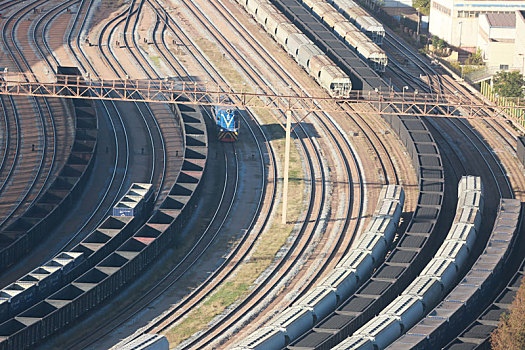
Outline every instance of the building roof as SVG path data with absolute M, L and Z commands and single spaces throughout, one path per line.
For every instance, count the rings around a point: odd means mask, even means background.
M 515 28 L 516 26 L 516 14 L 514 13 L 488 13 L 486 14 L 487 20 L 488 22 L 491 27 L 504 27 Z

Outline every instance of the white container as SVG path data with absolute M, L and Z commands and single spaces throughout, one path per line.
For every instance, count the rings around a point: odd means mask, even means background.
M 378 204 L 374 213 L 374 216 L 388 216 L 392 218 L 396 224 L 401 216 L 402 211 L 402 207 L 399 201 L 395 200 L 385 199 L 387 200 L 382 200 L 382 202 Z
M 304 44 L 299 47 L 297 53 L 297 61 L 301 66 L 307 70 L 308 70 L 308 65 L 311 58 L 315 56 L 322 55 L 323 55 L 323 53 L 316 45 L 312 44 Z
M 297 338 L 314 325 L 314 316 L 312 311 L 308 309 L 302 308 L 297 306 L 286 308 L 280 315 L 273 319 L 270 323 L 271 327 L 282 330 L 289 338 L 291 341 Z
M 298 51 L 300 46 L 307 44 L 313 44 L 308 38 L 305 34 L 299 33 L 289 34 L 286 44 L 286 50 L 292 57 L 297 58 L 298 56 Z
M 300 32 L 296 26 L 291 23 L 287 22 L 288 23 L 282 23 L 277 26 L 275 38 L 277 42 L 283 46 L 285 48 L 287 48 L 287 43 L 288 39 L 291 34 L 300 33 Z
M 357 290 L 358 280 L 356 275 L 355 270 L 351 269 L 341 268 L 337 268 L 331 271 L 328 276 L 327 276 L 320 282 L 320 286 L 330 287 L 336 289 L 336 293 L 339 301 L 344 300 Z
M 366 233 L 360 237 L 357 249 L 360 249 L 370 251 L 375 265 L 376 267 L 382 260 L 383 262 L 387 249 L 387 243 L 384 237 L 380 234 Z
M 353 32 L 349 32 L 344 38 L 347 43 L 348 44 L 359 52 L 358 48 L 364 43 L 365 43 L 370 40 L 365 34 L 360 31 L 357 31 Z
M 255 18 L 259 24 L 263 25 L 263 27 L 265 23 L 267 18 L 272 14 L 279 11 L 273 6 L 264 4 L 262 4 L 258 6 L 258 7 L 255 14 Z
M 286 345 L 286 341 L 284 333 L 278 330 L 271 327 L 264 327 L 264 328 L 257 330 L 253 333 L 252 333 L 244 340 L 239 344 L 240 347 L 244 347 L 255 350 L 272 349 L 281 349 Z
M 360 30 L 351 23 L 352 22 L 346 21 L 335 23 L 333 29 L 335 34 L 341 38 L 342 39 L 344 39 L 348 33 L 359 31 Z
M 458 200 L 458 208 L 470 206 L 470 207 L 474 207 L 479 208 L 480 212 L 483 213 L 483 202 L 484 204 L 483 197 L 481 193 L 482 192 L 472 191 L 466 191 L 462 197 Z
M 400 295 L 390 304 L 381 312 L 381 314 L 392 315 L 400 317 L 403 328 L 403 332 L 407 330 L 417 323 L 424 315 L 424 306 L 422 302 L 419 297 L 411 295 Z
M 329 314 L 334 311 L 337 304 L 337 298 L 336 294 L 333 290 L 322 287 L 316 287 L 298 300 L 297 305 L 298 306 L 312 310 L 313 313 L 316 318 L 315 323 Z
M 352 84 L 351 80 L 339 67 L 335 66 L 326 66 L 321 69 L 319 78 L 319 82 L 321 86 L 328 90 L 331 95 L 335 97 L 340 96 L 346 96 L 350 92 L 352 88 Z
M 456 217 L 458 223 L 462 223 L 473 224 L 476 230 L 477 231 L 478 231 L 481 223 L 482 216 L 479 210 L 479 208 L 473 207 L 464 207 L 459 210 Z
M 375 350 L 373 343 L 369 337 L 364 338 L 360 336 L 352 336 L 347 338 L 333 348 L 333 349 L 344 350 Z
M 382 187 L 382 189 L 379 196 L 380 199 L 385 199 L 398 200 L 402 206 L 403 204 L 404 206 L 405 195 L 404 191 L 402 187 L 398 185 L 387 185 Z
M 253 16 L 255 17 L 256 11 L 259 6 L 260 6 L 261 2 L 260 0 L 247 0 L 246 10 Z
M 334 12 L 335 10 L 331 5 L 323 1 L 322 1 L 315 3 L 312 8 L 312 12 L 317 16 L 322 19 L 325 14 L 330 12 Z
M 397 228 L 395 223 L 395 219 L 387 216 L 379 216 L 372 219 L 367 227 L 365 232 L 370 233 L 378 234 L 382 235 L 389 244 L 392 242 Z
M 459 240 L 446 240 L 437 252 L 435 257 L 439 257 L 447 259 L 454 259 L 456 266 L 460 269 L 463 267 L 469 255 L 469 251 L 466 245 L 466 242 Z
M 268 33 L 274 37 L 275 38 L 277 28 L 279 24 L 284 23 L 289 23 L 289 20 L 281 13 L 275 12 L 270 14 L 269 14 L 264 25 L 264 26 Z
M 366 280 L 370 277 L 373 270 L 373 260 L 370 253 L 366 251 L 356 250 L 354 249 L 351 253 L 347 255 L 339 262 L 337 266 L 349 269 L 354 269 L 357 278 L 359 283 L 361 283 Z
M 482 193 L 483 193 L 483 187 L 481 179 L 481 178 L 482 177 L 469 175 L 470 176 L 463 176 L 460 180 L 458 184 L 458 198 L 462 197 L 463 194 L 467 191 L 476 191 Z
M 323 54 L 324 55 L 320 55 L 312 57 L 311 57 L 308 64 L 308 68 L 307 70 L 309 74 L 319 81 L 321 72 L 321 69 L 326 66 L 330 66 L 334 64 L 331 61 L 327 56 Z
M 391 316 L 385 315 L 379 315 L 374 318 L 357 331 L 355 334 L 364 337 L 373 337 L 375 345 L 380 349 L 384 349 L 385 348 L 402 334 L 402 327 L 401 323 L 398 319 Z
M 465 241 L 470 252 L 471 251 L 476 239 L 476 233 L 475 228 L 473 224 L 457 223 L 452 226 L 451 230 L 447 236 L 447 239 L 458 240 Z
M 433 258 L 427 266 L 423 270 L 421 273 L 422 276 L 427 276 L 439 278 L 443 284 L 444 290 L 448 290 L 449 287 L 451 287 L 458 274 L 458 269 L 454 261 L 450 259 L 437 258 Z
M 403 294 L 408 295 L 412 295 L 421 297 L 421 300 L 426 311 L 432 310 L 434 304 L 439 300 L 443 292 L 443 286 L 440 280 L 430 276 L 419 276 L 406 288 Z
M 332 29 L 334 29 L 335 24 L 340 22 L 344 22 L 347 20 L 341 14 L 334 9 L 332 11 L 328 12 L 327 12 L 323 15 L 322 20 Z

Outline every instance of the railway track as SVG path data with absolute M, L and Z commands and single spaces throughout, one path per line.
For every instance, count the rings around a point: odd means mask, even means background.
M 467 121 L 457 118 L 449 118 L 445 120 L 438 118 L 427 118 L 427 122 L 433 126 L 435 134 L 439 135 L 444 142 L 451 151 L 444 154 L 455 153 L 459 159 L 452 164 L 463 164 L 463 173 L 477 173 L 484 174 L 484 181 L 491 178 L 493 197 L 489 202 L 496 203 L 500 197 L 514 198 L 515 192 L 520 197 L 520 190 L 524 185 L 522 177 L 514 175 L 519 167 L 516 157 L 511 155 L 516 149 L 514 141 L 516 137 L 511 131 L 502 124 L 502 120 L 471 120 Z M 431 86 L 427 91 L 432 91 L 432 86 L 442 91 L 471 96 L 471 94 L 448 77 L 443 78 L 424 60 L 420 58 L 415 54 L 410 52 L 406 56 L 407 60 L 411 60 L 427 78 Z M 470 258 L 470 267 L 484 247 L 484 240 L 491 231 L 487 229 Z M 505 273 L 504 281 L 508 281 L 512 276 L 512 272 L 521 265 L 514 263 L 514 270 Z M 395 47 L 410 51 L 405 44 L 397 39 Z M 485 215 L 484 222 L 491 228 L 491 215 Z M 519 256 L 513 258 L 521 261 L 523 253 L 515 253 Z M 467 140 L 463 147 L 457 140 Z M 494 152 L 493 149 L 498 149 L 506 151 Z M 481 164 L 485 164 L 485 170 L 482 170 Z M 470 161 L 473 156 L 478 161 Z M 488 309 L 494 309 L 496 306 L 489 306 Z M 470 153 L 464 149 L 471 149 Z M 421 87 L 421 83 L 416 85 Z M 485 115 L 490 115 L 485 111 Z
M 168 284 L 168 286 L 176 282 L 184 272 L 185 272 L 190 268 L 191 268 L 194 263 L 195 262 L 190 260 L 195 259 L 195 258 L 191 256 L 194 255 L 200 256 L 204 250 L 203 248 L 203 251 L 199 251 L 198 245 L 196 245 L 179 265 L 178 265 L 158 284 L 162 285 L 160 286 Z M 154 288 L 153 290 L 145 294 L 142 299 L 145 300 L 149 300 L 147 299 L 152 297 L 148 294 L 154 294 L 153 299 L 157 297 L 160 293 Z M 202 236 L 206 238 L 202 240 L 202 245 L 207 246 L 209 246 L 211 242 L 209 239 L 204 236 Z M 275 187 L 273 182 L 271 187 L 270 185 L 270 192 L 273 193 L 270 197 L 271 198 L 275 198 Z M 261 167 L 263 166 L 262 163 L 263 162 L 262 147 L 261 149 L 262 144 L 259 144 L 259 151 L 261 154 L 260 158 L 261 160 Z M 218 231 L 222 225 L 222 223 L 211 236 L 214 237 L 217 235 Z M 145 63 L 143 62 L 145 61 L 140 52 L 138 53 L 142 59 L 143 64 L 145 64 L 149 65 L 150 64 L 146 62 Z M 271 160 L 272 158 L 271 164 L 275 162 L 274 158 L 273 153 L 269 153 L 272 154 Z M 222 218 L 218 217 L 218 221 L 224 222 L 225 218 Z M 228 212 L 231 208 L 231 202 L 230 204 L 226 203 L 228 207 Z M 176 70 L 172 62 L 170 64 L 174 70 Z M 246 235 L 245 235 L 244 239 L 248 238 L 250 236 Z M 274 205 L 270 203 L 269 208 L 270 208 Z M 272 177 L 272 178 L 276 178 L 275 173 Z M 170 51 L 166 51 L 167 53 L 171 55 Z M 214 217 L 217 216 L 217 211 L 215 215 L 214 213 Z M 168 287 L 163 287 L 162 291 L 163 290 Z M 177 271 L 179 270 L 184 270 L 181 272 Z M 234 178 L 238 177 L 238 175 L 237 174 Z M 180 69 L 183 67 L 181 66 L 178 68 Z M 275 172 L 275 167 L 272 167 L 274 170 Z M 186 262 L 189 260 L 191 262 Z M 185 72 L 183 71 L 182 71 L 183 74 Z M 110 39 L 108 38 L 108 40 L 112 40 Z M 180 73 L 181 71 L 179 71 L 179 75 Z M 260 133 L 260 129 L 258 132 Z M 261 198 L 260 200 L 262 200 L 262 196 Z M 264 228 L 264 224 L 263 227 L 261 228 Z M 253 131 L 250 132 L 253 133 Z M 272 202 L 273 204 L 273 199 Z M 268 209 L 267 207 L 266 210 Z M 253 220 L 252 223 L 253 225 Z M 262 195 L 262 191 L 261 194 Z
M 287 253 L 249 295 L 210 327 L 184 344 L 189 347 L 203 347 L 223 345 L 227 336 L 244 327 L 248 318 L 257 318 L 252 327 L 262 324 L 272 316 L 271 309 L 289 305 L 315 284 L 350 248 L 354 238 L 364 224 L 360 219 L 367 212 L 365 193 L 371 192 L 367 199 L 373 201 L 375 188 L 365 186 L 366 182 L 389 183 L 409 182 L 397 169 L 391 153 L 402 163 L 403 153 L 392 139 L 384 141 L 375 131 L 388 129 L 386 123 L 356 114 L 351 109 L 340 109 L 343 116 L 351 116 L 353 120 L 326 115 L 294 115 L 296 142 L 304 153 L 311 182 L 309 205 L 304 221 Z M 161 78 L 160 70 L 170 70 L 182 79 L 191 75 L 170 49 L 166 38 L 171 37 L 183 47 L 186 54 L 208 73 L 205 79 L 224 83 L 214 66 L 185 32 L 184 25 L 176 22 L 158 0 L 132 0 L 127 8 L 104 25 L 98 37 L 98 45 L 89 49 L 91 54 L 96 49 L 100 58 L 88 57 L 81 42 L 85 24 L 93 5 L 91 0 L 75 0 L 56 5 L 33 25 L 32 38 L 39 51 L 25 58 L 15 40 L 17 23 L 8 36 L 16 53 L 12 57 L 24 61 L 27 67 L 36 67 L 43 59 L 49 69 L 63 61 L 74 61 L 87 73 L 96 77 L 102 71 L 123 79 L 127 76 L 150 78 Z M 148 178 L 157 187 L 156 202 L 158 207 L 168 195 L 177 173 L 166 164 L 177 164 L 178 159 L 167 151 L 176 147 L 163 139 L 166 134 L 172 136 L 170 114 L 161 107 L 138 103 L 133 105 L 101 102 L 101 106 L 111 122 L 114 141 L 114 172 L 99 205 L 82 227 L 63 247 L 71 246 L 81 238 L 81 231 L 96 223 L 95 217 L 104 215 L 122 192 L 125 184 Z M 427 118 L 427 124 L 435 136 L 449 165 L 455 164 L 447 174 L 448 181 L 467 173 L 479 174 L 488 179 L 491 203 L 501 196 L 512 196 L 513 188 L 523 187 L 525 182 L 519 174 L 508 179 L 507 172 L 519 171 L 512 156 L 495 154 L 486 144 L 516 151 L 512 141 L 516 135 L 499 122 L 480 121 L 470 122 L 441 118 Z M 262 68 L 280 85 L 287 86 L 296 93 L 306 90 L 256 38 L 236 17 L 232 8 L 219 1 L 210 1 L 212 16 L 207 16 L 198 2 L 180 4 L 206 29 L 206 35 L 219 45 L 225 57 L 233 61 L 252 86 L 271 92 Z M 134 317 L 178 281 L 214 242 L 232 209 L 237 195 L 238 177 L 237 148 L 227 146 L 224 172 L 233 185 L 225 183 L 219 204 L 207 229 L 183 261 L 168 273 L 140 299 L 140 304 L 127 307 L 85 339 L 81 346 L 88 346 Z M 251 254 L 275 207 L 276 182 L 263 183 L 257 211 L 249 226 L 258 234 L 246 232 L 237 246 L 208 279 L 159 320 L 140 332 L 162 332 L 181 320 L 223 284 Z M 0 175 L 17 166 L 15 154 L 25 145 L 20 133 L 8 133 L 7 130 L 21 130 L 15 112 L 14 100 L 1 99 L 5 106 L 4 123 L 6 131 L 0 139 Z M 404 57 L 425 76 L 428 86 L 405 75 L 401 78 L 411 89 L 465 93 L 449 82 L 443 82 L 432 68 L 412 53 L 399 52 L 396 57 Z M 73 21 L 70 32 L 65 39 L 73 60 L 55 52 L 45 35 L 59 18 L 68 18 Z M 135 138 L 148 140 L 138 157 L 128 133 L 135 126 L 121 110 L 138 112 L 142 132 L 135 131 Z M 233 24 L 228 31 L 242 38 L 243 50 L 231 43 L 215 25 L 217 20 Z M 265 169 L 264 133 L 254 127 L 250 131 L 258 150 L 260 167 Z M 276 181 L 276 161 L 271 148 L 267 148 L 271 169 L 267 174 Z M 162 57 L 165 67 L 154 66 L 148 57 L 152 50 Z M 276 291 L 287 283 L 293 300 L 282 299 Z M 42 135 L 47 135 L 45 120 L 51 121 L 51 107 L 47 112 L 42 108 Z M 61 136 L 54 132 L 53 143 L 44 136 L 42 141 L 53 145 L 53 161 L 56 156 L 56 145 Z M 137 39 L 136 34 L 145 23 L 153 34 Z M 293 278 L 294 271 L 305 261 L 309 271 Z M 349 135 L 341 130 L 352 130 L 358 138 L 353 145 L 348 142 Z M 46 172 L 51 176 L 54 168 L 44 165 L 35 178 Z M 48 1 L 36 1 L 23 11 L 48 4 Z M 375 162 L 362 162 L 358 154 L 367 153 Z M 67 13 L 68 9 L 78 4 L 79 8 L 75 17 Z M 308 259 L 312 242 L 318 259 Z M 146 163 L 145 169 L 132 173 L 127 169 L 136 169 L 139 163 Z M 311 133 L 314 127 L 323 138 L 316 141 Z M 253 115 L 248 114 L 243 125 L 252 125 Z M 262 201 L 264 191 L 272 193 L 271 200 Z M 303 117 L 314 126 L 304 128 L 301 122 Z M 319 238 L 320 230 L 330 231 L 330 236 Z M 262 304 L 268 309 L 264 312 L 253 311 Z M 122 175 L 116 171 L 123 164 L 126 172 Z M 42 165 L 49 158 L 42 150 Z M 258 52 L 247 60 L 246 52 Z M 351 198 L 353 203 L 342 203 L 344 198 Z M 399 47 L 400 42 L 392 42 L 390 47 Z M 125 63 L 124 57 L 132 57 L 132 62 Z M 264 223 L 255 228 L 255 219 Z M 276 118 L 283 124 L 284 115 Z M 319 219 L 313 213 L 323 213 Z M 159 154 L 156 144 L 163 148 Z
M 307 226 L 303 226 L 301 230 L 301 235 L 307 236 L 298 242 L 297 249 L 300 251 L 296 254 L 300 256 L 303 252 L 311 238 L 311 233 L 315 229 L 318 224 L 319 220 L 314 220 L 313 225 L 310 225 L 314 228 L 307 228 Z M 290 270 L 294 263 L 290 264 L 291 263 L 283 264 L 286 266 L 281 267 L 282 263 L 280 263 L 277 268 L 283 268 L 286 272 Z M 306 146 L 307 150 L 308 148 L 307 154 L 316 154 L 316 152 L 313 152 L 311 146 Z M 270 275 L 271 278 L 278 278 L 277 281 L 281 278 L 283 278 L 278 276 L 280 275 L 275 273 L 275 272 Z M 273 285 L 273 283 L 262 282 L 260 286 L 266 289 L 264 286 L 269 285 Z M 310 207 L 309 212 L 316 212 L 321 211 L 320 209 L 316 210 L 315 207 Z M 247 64 L 243 64 L 242 69 L 246 71 L 246 70 L 251 71 Z M 256 80 L 258 87 L 263 88 L 261 82 Z M 249 304 L 243 303 L 243 308 L 250 308 Z M 233 51 L 229 51 L 235 54 L 236 58 L 239 58 L 239 55 Z M 256 303 L 258 300 L 251 300 L 250 304 Z M 289 253 L 283 258 L 283 261 L 287 261 L 287 257 Z M 214 27 L 214 35 L 217 36 L 217 31 Z M 224 324 L 226 320 L 222 319 L 220 324 Z M 221 38 L 222 45 L 224 45 L 224 38 Z M 319 160 L 319 153 L 317 153 L 317 163 Z M 251 73 L 250 76 L 257 76 L 259 75 Z M 202 20 L 203 16 L 201 14 L 198 18 Z M 324 198 L 324 196 L 321 191 L 321 198 Z M 184 315 L 184 313 L 176 319 L 176 320 Z M 266 295 L 268 292 L 268 288 L 265 293 Z M 192 11 L 196 11 L 194 7 Z M 308 221 L 308 217 L 304 221 Z M 320 191 L 318 188 L 316 191 Z M 256 289 L 261 289 L 260 287 Z M 297 261 L 296 259 L 293 260 Z M 247 298 L 250 299 L 250 297 Z M 317 205 L 319 204 L 314 204 Z
M 491 332 L 495 327 L 494 322 L 508 305 L 510 301 L 505 304 L 505 295 L 511 295 L 516 289 L 516 283 L 521 275 L 525 261 L 525 256 L 520 248 L 523 241 L 523 231 L 518 231 L 517 244 L 513 251 L 513 255 L 509 262 L 508 266 L 501 278 L 498 288 L 489 300 L 484 301 L 486 308 L 478 311 L 479 318 L 471 323 L 463 324 L 464 330 L 459 338 L 452 339 L 446 348 L 458 344 L 465 343 L 481 347 L 486 346 Z M 506 120 L 500 118 L 496 120 L 470 120 L 471 127 L 465 121 L 460 120 L 464 127 L 469 130 L 475 127 L 475 132 L 480 133 L 473 136 L 479 139 L 483 138 L 493 149 L 486 152 L 493 158 L 498 158 L 505 168 L 500 170 L 508 176 L 509 187 L 511 183 L 515 195 L 523 201 L 523 194 L 521 190 L 525 184 L 523 180 L 519 166 L 515 155 L 517 134 L 515 129 L 509 128 Z M 458 93 L 464 96 L 471 96 L 470 92 L 447 76 L 442 83 L 445 90 L 454 93 Z M 461 327 L 456 327 L 457 334 L 461 333 Z M 475 338 L 470 340 L 469 336 Z M 486 116 L 490 112 L 485 112 Z
M 33 203 L 47 190 L 66 162 L 72 143 L 72 138 L 66 135 L 71 132 L 72 120 L 65 112 L 61 105 L 53 105 L 46 99 L 26 99 L 12 96 L 1 99 L 5 114 L 12 114 L 12 118 L 7 117 L 6 126 L 11 129 L 11 137 L 15 138 L 15 146 L 10 146 L 2 162 L 0 169 L 3 173 L 0 193 L 3 193 L 0 208 L 2 219 L 0 223 L 0 228 L 4 230 L 16 219 L 24 214 L 29 206 Z M 11 61 L 6 63 L 6 67 L 21 71 L 26 69 L 32 71 L 31 65 L 21 53 L 20 45 L 30 46 L 30 36 L 25 35 L 20 42 L 17 38 L 17 31 L 22 30 L 34 34 L 28 24 L 22 19 L 27 17 L 31 10 L 43 2 L 37 2 L 33 5 L 26 5 L 14 8 L 2 26 L 1 32 L 3 45 Z M 13 2 L 4 4 L 3 11 L 17 4 Z M 33 117 L 36 108 L 37 116 Z M 3 249 L 8 249 L 9 245 Z

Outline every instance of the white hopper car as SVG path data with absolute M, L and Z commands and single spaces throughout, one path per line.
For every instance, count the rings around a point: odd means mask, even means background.
M 353 345 L 360 341 L 371 341 L 375 348 L 383 349 L 416 324 L 431 310 L 435 307 L 447 292 L 453 287 L 468 259 L 468 255 L 474 244 L 479 226 L 474 225 L 482 219 L 480 219 L 483 209 L 483 187 L 480 179 L 471 176 L 462 178 L 458 185 L 458 201 L 457 214 L 451 227 L 443 243 L 429 263 L 425 266 L 420 274 L 394 301 L 384 308 L 379 315 L 368 322 L 351 336 L 339 344 L 335 349 L 349 349 L 358 348 Z M 469 215 L 463 214 L 464 210 Z M 365 342 L 361 344 L 369 344 Z
M 392 215 L 373 216 L 372 220 L 379 220 L 380 225 L 368 225 L 374 230 L 365 232 L 356 242 L 356 246 L 366 246 L 368 250 L 355 249 L 341 259 L 336 268 L 321 280 L 317 287 L 309 291 L 301 298 L 270 321 L 268 326 L 257 331 L 239 343 L 235 349 L 265 349 L 282 348 L 300 336 L 322 318 L 330 313 L 347 298 L 357 290 L 369 277 L 386 252 L 386 245 L 390 244 L 394 236 L 395 227 L 386 221 L 398 222 L 402 210 L 393 209 L 388 212 Z M 404 193 L 400 186 L 390 185 L 384 187 L 377 204 L 377 208 L 381 207 L 385 201 L 394 202 L 402 208 L 404 200 Z M 385 234 L 385 230 L 390 232 Z M 368 344 L 366 342 L 358 344 Z
M 325 1 L 302 1 L 311 10 L 314 15 L 320 19 L 327 25 L 342 39 L 360 55 L 375 71 L 384 72 L 388 62 L 388 58 L 383 50 L 360 30 L 359 26 L 355 26 L 329 3 Z
M 334 97 L 341 96 L 347 96 L 352 88 L 352 83 L 350 77 L 345 73 L 326 56 L 315 44 L 299 31 L 297 27 L 293 24 L 267 0 L 237 0 L 256 20 L 314 79 Z
M 372 39 L 377 45 L 381 45 L 385 35 L 385 31 L 383 25 L 378 21 L 372 17 L 353 0 L 327 0 L 347 18 Z

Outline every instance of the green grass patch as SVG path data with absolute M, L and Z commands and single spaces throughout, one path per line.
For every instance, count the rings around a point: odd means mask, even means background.
M 295 223 L 305 209 L 304 200 L 304 174 L 299 152 L 292 144 L 290 158 L 288 208 L 288 224 L 281 224 L 281 215 L 275 215 L 275 219 L 261 236 L 255 250 L 249 260 L 238 268 L 235 274 L 219 287 L 198 307 L 192 310 L 185 319 L 166 332 L 171 347 L 175 347 L 196 332 L 204 328 L 218 315 L 222 314 L 226 309 L 247 296 L 256 279 L 270 266 L 275 259 L 277 253 L 286 242 L 293 229 Z M 199 47 L 210 60 L 225 79 L 233 86 L 241 86 L 249 92 L 250 88 L 244 78 L 234 67 L 231 61 L 225 57 L 215 44 L 203 38 L 199 38 L 195 41 Z M 284 130 L 278 126 L 274 115 L 268 109 L 256 108 L 252 110 L 257 116 L 260 123 L 267 126 L 268 135 L 271 140 L 271 146 L 284 163 L 284 156 L 283 152 L 285 147 Z M 280 214 L 282 209 L 279 205 L 275 210 Z

